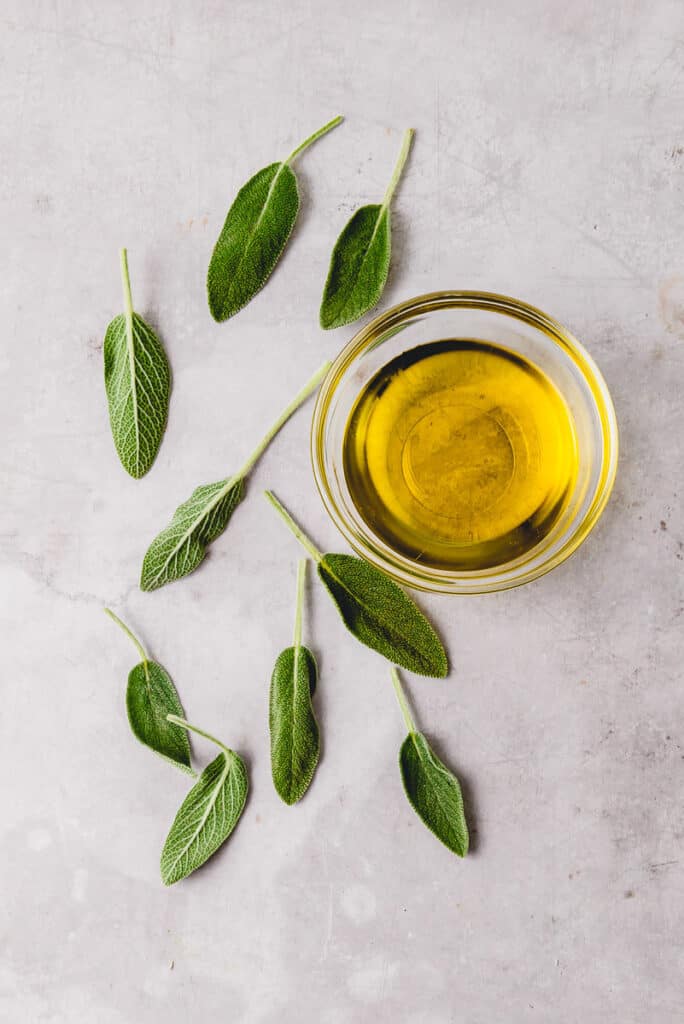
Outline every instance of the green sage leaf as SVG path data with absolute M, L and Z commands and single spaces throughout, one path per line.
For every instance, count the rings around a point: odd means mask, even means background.
M 225 530 L 235 509 L 244 497 L 244 477 L 238 476 L 232 478 L 196 488 L 189 499 L 177 508 L 169 525 L 152 542 L 144 557 L 140 585 L 142 590 L 151 591 L 191 573 L 204 559 L 207 546 Z
M 356 320 L 377 304 L 385 287 L 390 264 L 391 250 L 391 223 L 390 204 L 407 158 L 414 132 L 409 129 L 405 134 L 396 167 L 382 203 L 363 206 L 356 211 L 346 225 L 334 246 L 322 300 L 319 317 L 321 326 L 325 329 L 340 327 Z
M 112 435 L 119 458 L 125 470 L 134 478 L 140 478 L 150 469 L 159 449 L 167 420 L 170 389 L 170 370 L 164 350 L 156 334 L 137 313 L 133 312 L 126 249 L 121 249 L 121 269 L 124 293 L 125 313 L 113 318 L 107 329 L 104 342 L 104 375 Z
M 415 730 L 396 671 L 393 669 L 392 677 L 409 732 L 400 749 L 399 762 L 404 789 L 409 802 L 428 829 L 456 855 L 463 857 L 468 853 L 469 835 L 460 785 L 456 777 L 433 752 L 425 736 Z
M 439 637 L 412 599 L 385 574 L 360 558 L 344 554 L 322 554 L 296 523 L 272 492 L 266 492 L 266 497 L 317 563 L 319 576 L 336 604 L 346 626 L 358 640 L 393 662 L 419 674 L 436 677 L 445 677 L 448 673 L 448 662 L 446 653 Z
M 180 732 L 167 721 L 167 714 L 183 716 L 184 712 L 176 689 L 166 670 L 156 662 L 148 661 L 135 666 L 129 674 L 126 698 L 127 713 L 131 729 L 138 740 L 168 760 L 185 769 L 191 769 L 190 748 L 187 734 Z
M 316 687 L 317 673 L 316 661 L 311 651 L 301 643 L 301 619 L 306 563 L 305 559 L 300 562 L 298 573 L 296 623 L 294 645 L 283 650 L 277 658 L 271 679 L 269 709 L 272 777 L 276 791 L 286 804 L 292 805 L 302 798 L 309 786 L 319 760 L 320 744 L 319 731 L 311 700 Z
M 275 788 L 282 800 L 290 806 L 303 797 L 310 784 L 318 762 L 320 749 L 319 732 L 312 705 L 311 696 L 316 686 L 316 664 L 313 654 L 304 646 L 286 648 L 277 658 L 271 680 L 269 712 L 272 776 Z
M 340 123 L 342 117 L 337 117 L 307 139 L 284 161 L 273 163 L 259 171 L 240 189 L 230 209 L 212 254 L 207 277 L 207 290 L 210 313 L 216 321 L 224 321 L 243 308 L 266 283 L 281 255 L 293 229 L 299 209 L 299 197 L 296 177 L 290 166 L 295 157 L 315 140 Z
M 468 850 L 469 836 L 463 806 L 462 794 L 458 780 L 433 752 L 423 734 L 416 731 L 405 738 L 400 751 L 400 766 L 405 792 L 412 806 L 427 827 L 451 850 L 459 856 L 464 857 Z
M 419 674 L 436 677 L 445 677 L 448 672 L 448 663 L 445 651 L 439 638 L 425 617 L 412 600 L 398 585 L 382 572 L 360 558 L 344 554 L 324 554 L 318 565 L 318 573 L 337 606 L 347 628 L 363 643 L 389 660 Z
M 245 805 L 248 789 L 247 769 L 240 756 L 226 747 L 213 737 L 191 725 L 179 717 L 171 716 L 169 720 L 179 726 L 190 729 L 209 739 L 221 748 L 221 752 L 204 770 L 178 810 L 163 847 L 160 864 L 162 880 L 168 886 L 186 877 L 206 862 L 219 848 L 231 834 L 239 820 Z
M 197 487 L 188 499 L 177 508 L 169 524 L 151 543 L 143 559 L 140 583 L 141 590 L 151 591 L 187 575 L 196 569 L 205 558 L 207 546 L 217 539 L 226 528 L 236 508 L 245 497 L 245 482 L 255 464 L 277 433 L 298 408 L 315 390 L 330 366 L 329 362 L 322 366 L 281 414 L 238 473 L 227 479 Z
M 190 746 L 187 733 L 179 731 L 166 717 L 171 714 L 183 717 L 184 713 L 177 691 L 169 675 L 161 665 L 149 659 L 141 643 L 124 623 L 109 609 L 104 609 L 110 618 L 122 629 L 135 645 L 143 660 L 129 672 L 126 696 L 127 715 L 132 732 L 141 743 L 186 772 L 192 774 Z

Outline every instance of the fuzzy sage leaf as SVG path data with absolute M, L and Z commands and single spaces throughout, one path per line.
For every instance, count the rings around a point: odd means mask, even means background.
M 326 362 L 316 373 L 279 417 L 238 473 L 226 479 L 196 488 L 188 499 L 177 508 L 170 523 L 153 541 L 144 556 L 140 584 L 142 590 L 151 591 L 191 573 L 204 560 L 206 549 L 226 528 L 235 509 L 244 497 L 246 480 L 253 467 L 277 433 L 304 401 L 315 391 L 331 364 Z
M 285 160 L 276 162 L 258 171 L 240 190 L 231 206 L 212 254 L 207 277 L 207 290 L 210 313 L 216 321 L 224 321 L 243 308 L 266 283 L 283 251 L 294 226 L 300 208 L 297 181 L 291 165 L 295 158 L 316 140 L 341 123 L 342 117 L 338 116 L 301 143 Z
M 187 735 L 168 723 L 167 716 L 173 714 L 182 716 L 184 712 L 177 692 L 166 670 L 156 662 L 150 661 L 143 646 L 128 627 L 107 607 L 104 611 L 123 631 L 131 639 L 143 660 L 129 672 L 126 696 L 127 715 L 132 732 L 139 741 L 178 767 L 192 775 L 190 747 Z
M 294 534 L 316 561 L 319 577 L 335 603 L 346 626 L 358 640 L 391 661 L 419 674 L 443 678 L 448 672 L 447 656 L 441 641 L 425 617 L 408 595 L 385 574 L 360 558 L 344 554 L 322 554 L 302 531 L 272 492 L 266 492 L 266 497 L 285 521 Z
M 469 845 L 469 834 L 465 816 L 460 785 L 457 779 L 433 752 L 425 736 L 416 730 L 401 685 L 397 671 L 394 667 L 391 671 L 396 695 L 409 733 L 400 749 L 399 762 L 404 789 L 409 802 L 428 829 L 456 855 L 463 857 L 467 854 Z
M 272 778 L 276 790 L 285 804 L 292 805 L 302 798 L 309 786 L 319 760 L 320 744 L 319 732 L 311 700 L 317 682 L 317 668 L 314 656 L 301 642 L 303 601 L 307 560 L 303 558 L 298 565 L 294 644 L 282 651 L 276 661 L 271 680 L 269 706 Z
M 320 323 L 324 329 L 336 328 L 355 321 L 378 303 L 386 283 L 391 257 L 391 220 L 390 205 L 409 152 L 414 132 L 410 129 L 405 132 L 399 157 L 382 203 L 366 205 L 355 211 L 338 238 L 333 250 L 319 315 Z
M 165 841 L 160 862 L 163 884 L 170 885 L 186 877 L 206 862 L 228 838 L 239 820 L 245 805 L 248 789 L 247 769 L 241 757 L 208 733 L 185 721 L 181 716 L 170 714 L 167 719 L 174 727 L 192 731 L 216 744 L 221 752 L 204 770 L 179 809 Z
M 118 456 L 125 470 L 134 478 L 140 478 L 150 469 L 159 449 L 167 420 L 170 389 L 170 372 L 164 349 L 155 333 L 138 314 L 133 311 L 126 249 L 121 249 L 120 256 L 125 312 L 115 317 L 108 326 L 103 346 L 105 387 L 108 401 L 111 431 Z

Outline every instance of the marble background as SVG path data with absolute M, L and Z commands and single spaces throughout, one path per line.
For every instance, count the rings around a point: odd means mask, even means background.
M 555 1022 L 665 1024 L 681 1020 L 684 944 L 682 657 L 684 521 L 681 502 L 684 417 L 684 9 L 680 0 L 464 0 L 239 2 L 3 0 L 0 4 L 0 204 L 2 228 L 1 579 L 2 645 L 0 927 L 0 1017 L 11 1024 L 173 1024 L 186 1020 L 302 1024 Z M 266 691 L 274 655 L 290 637 L 296 547 L 260 495 L 272 485 L 324 548 L 340 545 L 315 493 L 306 450 L 310 406 L 296 417 L 260 464 L 233 525 L 194 577 L 149 596 L 135 586 L 145 546 L 192 487 L 230 473 L 312 370 L 346 343 L 352 331 L 320 332 L 316 313 L 331 242 L 355 206 L 381 196 L 406 126 L 417 129 L 414 151 L 396 199 L 392 272 L 383 305 L 443 286 L 496 290 L 530 300 L 568 325 L 596 358 L 615 397 L 623 447 L 615 495 L 593 536 L 567 564 L 521 591 L 465 599 L 431 598 L 423 602 L 447 639 L 454 670 L 447 682 L 407 678 L 417 718 L 464 780 L 475 849 L 462 863 L 426 833 L 404 800 L 395 761 L 403 729 L 383 661 L 350 641 L 322 592 L 312 588 L 306 630 L 323 668 L 318 703 L 325 752 L 312 789 L 300 807 L 285 808 L 270 786 Z M 106 602 L 125 617 L 174 676 L 191 719 L 214 730 L 248 759 L 253 787 L 244 818 L 230 842 L 205 870 L 170 890 L 160 884 L 157 857 L 187 780 L 137 745 L 128 732 L 122 695 L 135 652 L 101 613 Z M 297 165 L 304 203 L 292 244 L 267 288 L 235 320 L 216 326 L 205 308 L 204 280 L 209 253 L 237 186 L 338 112 L 348 119 Z M 117 248 L 129 246 L 134 301 L 163 337 L 175 375 L 169 426 L 158 461 L 143 482 L 130 480 L 116 462 L 102 386 L 102 339 L 107 322 L 121 309 Z M 197 743 L 199 763 L 214 755 Z

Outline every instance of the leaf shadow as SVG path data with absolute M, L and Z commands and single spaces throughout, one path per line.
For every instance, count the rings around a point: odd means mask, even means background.
M 380 306 L 394 305 L 398 300 L 397 292 L 403 284 L 410 261 L 410 254 L 407 242 L 409 235 L 409 225 L 408 218 L 400 211 L 392 209 L 391 216 L 392 244 L 390 264 L 386 283 L 380 301 L 372 315 L 377 315 Z
M 461 790 L 466 821 L 468 826 L 469 840 L 468 856 L 475 855 L 480 852 L 482 844 L 478 827 L 478 802 L 475 784 L 467 773 L 462 772 L 445 751 L 442 741 L 433 734 L 424 733 L 434 753 L 449 769 L 458 779 Z
M 283 256 L 285 255 L 290 244 L 295 240 L 302 229 L 309 221 L 313 207 L 311 181 L 309 175 L 298 166 L 294 171 L 297 181 L 299 196 L 299 211 Z
M 319 755 L 316 772 L 324 762 L 325 752 L 325 739 L 324 716 L 325 700 L 321 700 L 320 691 L 321 670 L 322 662 L 320 653 L 318 648 L 309 648 L 314 655 L 316 662 L 317 668 L 316 689 L 312 698 L 312 703 L 315 717 L 318 725 L 319 737 Z

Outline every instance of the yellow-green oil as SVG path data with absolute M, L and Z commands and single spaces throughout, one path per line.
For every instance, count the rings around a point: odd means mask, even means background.
M 454 571 L 490 569 L 525 554 L 544 539 L 562 514 L 574 485 L 577 469 L 577 448 L 571 414 L 559 391 L 538 367 L 508 349 L 476 340 L 445 340 L 419 346 L 394 358 L 373 377 L 356 400 L 347 424 L 344 439 L 344 472 L 351 496 L 364 521 L 386 544 L 408 558 L 435 568 Z

